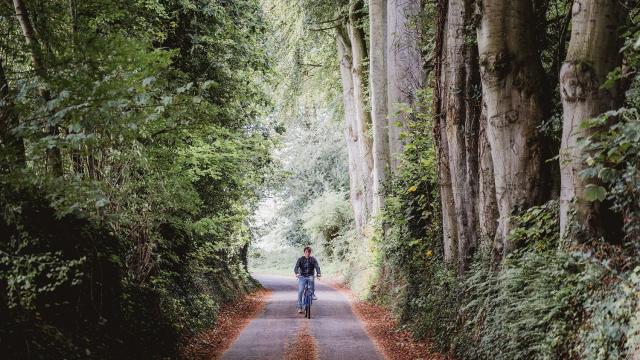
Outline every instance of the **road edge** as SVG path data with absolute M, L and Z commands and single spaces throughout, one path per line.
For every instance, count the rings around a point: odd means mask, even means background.
M 270 289 L 260 287 L 253 291 L 225 304 L 221 307 L 214 327 L 198 334 L 191 338 L 185 347 L 182 354 L 182 359 L 222 359 L 223 355 L 237 339 L 242 331 L 246 328 L 251 321 L 262 313 L 271 297 L 272 293 Z
M 359 312 L 355 305 L 356 301 L 360 301 L 349 287 L 343 282 L 328 278 L 323 278 L 322 282 L 342 294 L 348 301 L 352 311 L 362 326 L 368 336 L 372 341 L 378 353 L 382 356 L 384 360 L 390 360 L 392 359 L 382 345 L 380 339 L 372 333 L 370 328 L 367 323 L 367 322 Z
M 426 359 L 441 360 L 450 359 L 449 356 L 443 355 L 431 350 L 430 344 L 426 341 L 415 341 L 411 335 L 407 330 L 398 330 L 397 321 L 390 311 L 383 307 L 368 301 L 359 299 L 349 287 L 344 283 L 329 279 L 323 279 L 325 284 L 333 288 L 342 294 L 348 300 L 353 312 L 361 323 L 367 334 L 385 360 Z M 383 322 L 392 325 L 380 330 L 373 324 L 374 320 L 379 323 Z M 379 319 L 371 319 L 376 316 Z

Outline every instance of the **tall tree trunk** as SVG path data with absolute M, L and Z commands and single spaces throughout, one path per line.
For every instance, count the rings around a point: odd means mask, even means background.
M 404 112 L 404 107 L 415 108 L 416 96 L 416 91 L 424 86 L 424 76 L 423 63 L 419 45 L 419 35 L 417 29 L 417 19 L 421 10 L 420 0 L 388 0 L 387 7 L 387 52 L 388 120 L 388 128 L 391 171 L 395 171 L 399 163 L 399 157 L 403 149 L 403 142 L 401 138 L 401 133 L 406 130 L 406 124 L 411 114 Z
M 19 124 L 19 122 L 12 98 L 10 96 L 9 86 L 4 69 L 3 64 L 3 60 L 0 56 L 0 101 L 2 101 L 0 108 L 0 149 L 7 157 L 7 167 L 5 170 L 5 163 L 2 164 L 2 171 L 9 170 L 15 165 L 22 166 L 25 164 L 25 154 L 24 143 L 21 137 L 15 135 L 13 131 Z
M 359 144 L 362 140 L 358 131 L 356 103 L 352 72 L 352 65 L 351 48 L 346 29 L 340 27 L 336 29 L 336 41 L 343 93 L 343 100 L 345 124 L 345 138 L 347 146 L 350 190 L 350 200 L 354 214 L 356 229 L 361 235 L 367 222 L 368 213 L 367 208 L 366 191 L 364 181 L 366 176 L 362 172 L 359 162 L 363 161 Z
M 540 138 L 537 128 L 544 118 L 544 109 L 541 90 L 544 82 L 544 76 L 537 50 L 532 46 L 535 34 L 531 23 L 533 11 L 531 2 L 527 0 L 483 0 L 480 4 L 481 17 L 477 31 L 482 84 L 483 101 L 486 105 L 487 125 L 487 136 L 491 149 L 494 171 L 496 195 L 499 213 L 499 230 L 496 234 L 498 249 L 503 254 L 511 250 L 513 244 L 507 243 L 507 237 L 512 228 L 510 217 L 516 210 L 529 207 L 541 201 L 540 188 L 541 160 Z
M 480 232 L 479 246 L 489 253 L 494 261 L 498 261 L 501 255 L 499 250 L 502 246 L 495 243 L 495 236 L 497 231 L 499 215 L 495 191 L 495 182 L 493 172 L 493 162 L 491 156 L 491 151 L 486 132 L 486 106 L 483 105 L 482 111 L 479 123 L 480 127 L 478 136 L 479 178 L 479 188 L 477 208 Z
M 42 57 L 41 45 L 36 37 L 26 6 L 22 0 L 12 0 L 13 6 L 22 31 L 25 42 L 30 49 L 32 62 L 36 74 L 42 79 L 47 79 L 46 71 Z M 59 147 L 47 148 L 47 160 L 51 173 L 55 176 L 63 176 L 62 157 Z M 51 98 L 49 91 L 41 86 L 39 92 L 40 97 L 47 103 Z M 47 124 L 47 131 L 50 136 L 58 136 L 58 130 L 57 125 Z M 11 2 L 10 0 L 6 1 Z
M 603 129 L 581 129 L 583 120 L 601 115 L 608 110 L 615 108 L 618 103 L 620 92 L 617 85 L 610 88 L 602 87 L 610 71 L 621 65 L 620 44 L 618 29 L 621 23 L 622 10 L 618 1 L 608 0 L 575 0 L 572 9 L 572 26 L 571 37 L 566 57 L 560 71 L 560 86 L 563 108 L 563 130 L 560 156 L 561 174 L 560 218 L 561 234 L 565 237 L 570 226 L 569 212 L 575 209 L 575 219 L 577 227 L 586 232 L 582 235 L 592 236 L 609 235 L 606 229 L 607 223 L 617 223 L 611 220 L 611 214 L 606 214 L 608 209 L 599 202 L 589 202 L 584 197 L 585 188 L 589 184 L 593 183 L 595 179 L 581 179 L 579 174 L 586 166 L 584 160 L 585 155 L 578 144 L 578 140 Z
M 364 1 L 355 1 L 349 6 L 347 19 L 336 29 L 336 42 L 340 66 L 340 71 L 343 90 L 343 102 L 345 113 L 345 134 L 349 159 L 350 185 L 350 197 L 354 213 L 356 228 L 359 233 L 363 232 L 372 211 L 373 201 L 373 160 L 372 145 L 368 135 L 368 127 L 371 120 L 369 111 L 367 109 L 365 96 L 365 59 L 367 51 L 364 32 L 359 26 L 362 22 Z
M 451 263 L 457 259 L 458 237 L 457 222 L 450 170 L 449 166 L 450 162 L 449 147 L 446 130 L 446 117 L 443 105 L 446 96 L 445 65 L 444 60 L 446 24 L 447 9 L 448 5 L 446 0 L 439 0 L 438 5 L 438 18 L 435 53 L 436 55 L 435 74 L 434 109 L 434 137 L 436 146 L 438 169 L 438 178 L 440 190 L 442 221 L 444 255 L 445 261 Z
M 370 55 L 369 59 L 370 67 L 369 75 L 370 79 L 373 137 L 373 207 L 372 216 L 378 214 L 382 207 L 384 202 L 382 187 L 386 179 L 389 166 L 389 144 L 387 114 L 388 116 L 387 101 L 386 46 L 386 18 L 387 0 L 370 0 L 369 5 L 370 39 Z
M 453 192 L 453 188 L 449 165 L 449 153 L 445 120 L 443 115 L 436 115 L 436 121 L 434 131 L 434 136 L 436 144 L 438 163 L 438 178 L 440 190 L 444 255 L 445 261 L 451 263 L 458 259 L 458 236 L 457 217 Z
M 441 79 L 442 119 L 444 124 L 448 149 L 448 163 L 456 218 L 455 229 L 457 233 L 457 258 L 460 272 L 465 269 L 468 259 L 478 245 L 478 217 L 477 206 L 479 181 L 478 168 L 478 138 L 480 113 L 479 72 L 477 61 L 477 47 L 471 43 L 467 39 L 473 11 L 471 0 L 449 0 L 447 6 L 444 31 L 441 65 Z
M 355 113 L 355 131 L 357 135 L 359 154 L 359 160 L 357 164 L 360 168 L 365 196 L 367 212 L 367 217 L 371 214 L 373 207 L 374 186 L 373 183 L 373 169 L 374 165 L 372 143 L 369 134 L 369 125 L 371 122 L 371 114 L 367 108 L 365 70 L 365 60 L 367 52 L 364 30 L 359 26 L 363 21 L 363 16 L 364 2 L 360 0 L 352 3 L 349 9 L 349 14 L 348 21 L 346 25 L 348 36 L 351 46 L 351 70 L 354 93 Z

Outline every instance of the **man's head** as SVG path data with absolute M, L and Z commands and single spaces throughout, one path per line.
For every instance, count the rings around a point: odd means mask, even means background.
M 303 251 L 306 258 L 310 257 L 312 249 L 310 248 L 312 247 L 306 246 Z

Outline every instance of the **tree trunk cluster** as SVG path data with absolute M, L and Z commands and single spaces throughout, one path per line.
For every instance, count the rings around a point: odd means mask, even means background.
M 363 27 L 365 23 L 364 2 L 359 0 L 350 3 L 347 15 L 336 29 L 336 42 L 343 93 L 345 128 L 350 174 L 350 196 L 357 229 L 361 234 L 369 221 L 378 214 L 384 203 L 382 187 L 389 173 L 397 169 L 403 147 L 402 134 L 410 115 L 405 109 L 416 107 L 416 93 L 423 85 L 424 73 L 417 29 L 417 18 L 421 9 L 419 0 L 370 1 L 369 5 L 370 35 L 368 50 Z M 369 63 L 368 74 L 366 67 L 367 59 Z
M 541 60 L 541 49 L 536 47 L 536 18 L 533 3 L 523 0 L 485 0 L 478 2 L 467 0 L 441 0 L 440 5 L 436 78 L 435 129 L 441 194 L 444 252 L 446 260 L 456 264 L 462 273 L 477 247 L 490 249 L 494 259 L 498 261 L 515 247 L 508 237 L 513 228 L 512 217 L 517 212 L 546 201 L 551 192 L 543 185 L 551 183 L 545 176 L 560 176 L 561 190 L 561 225 L 563 234 L 567 234 L 568 213 L 574 213 L 577 227 L 590 229 L 592 235 L 604 235 L 608 217 L 603 215 L 602 203 L 584 200 L 584 187 L 591 181 L 577 175 L 585 168 L 584 157 L 578 141 L 589 133 L 580 126 L 584 120 L 600 115 L 618 105 L 619 90 L 602 87 L 610 71 L 621 65 L 619 34 L 621 4 L 614 1 L 574 0 L 572 11 L 572 31 L 566 58 L 559 75 L 563 110 L 563 132 L 560 152 L 561 174 L 544 173 L 543 141 L 539 128 L 549 115 L 550 92 L 545 92 L 545 74 Z
M 544 70 L 535 30 L 545 15 L 537 4 L 524 0 L 438 0 L 438 7 L 434 75 L 434 129 L 441 200 L 444 258 L 464 272 L 477 248 L 486 249 L 497 262 L 516 247 L 508 238 L 514 226 L 512 216 L 520 211 L 547 201 L 554 191 L 547 188 L 552 184 L 560 184 L 562 233 L 566 234 L 571 213 L 578 227 L 593 235 L 604 235 L 610 219 L 600 202 L 584 199 L 584 188 L 595 181 L 578 176 L 585 164 L 579 140 L 597 129 L 583 129 L 580 123 L 618 106 L 621 91 L 616 87 L 602 87 L 609 72 L 621 65 L 619 27 L 623 19 L 620 2 L 605 0 L 575 0 L 571 12 L 571 35 L 565 61 L 559 74 L 561 101 L 563 106 L 562 148 L 549 149 L 540 131 L 541 125 L 550 117 L 553 92 L 546 91 L 548 74 Z M 364 8 L 363 1 L 351 2 L 348 16 L 335 33 L 341 70 L 351 181 L 351 198 L 358 230 L 362 231 L 369 220 L 380 212 L 384 203 L 382 187 L 389 175 L 398 168 L 398 156 L 403 150 L 402 132 L 410 118 L 404 107 L 415 108 L 416 91 L 425 85 L 424 55 L 420 51 L 419 27 L 417 23 L 423 5 L 417 0 L 371 0 L 368 5 L 369 25 L 369 48 L 367 52 L 361 16 Z M 548 154 L 559 153 L 561 173 L 548 171 Z M 363 69 L 368 60 L 368 73 Z

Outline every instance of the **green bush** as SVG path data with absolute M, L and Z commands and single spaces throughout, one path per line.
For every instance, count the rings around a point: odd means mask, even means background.
M 328 191 L 311 202 L 306 208 L 302 217 L 304 221 L 304 228 L 311 236 L 322 248 L 326 256 L 330 259 L 334 256 L 335 240 L 348 229 L 352 226 L 352 211 L 348 200 L 346 199 L 345 194 L 333 191 Z M 341 253 L 336 255 L 341 256 L 345 255 Z
M 588 317 L 586 322 L 580 330 L 578 350 L 581 358 L 598 360 L 611 359 L 632 358 L 632 354 L 640 350 L 640 267 L 636 266 L 633 270 L 620 273 L 609 268 L 604 264 L 596 262 L 599 267 L 607 273 L 606 283 L 610 283 L 609 286 L 599 286 L 591 298 L 587 299 L 585 306 Z
M 543 359 L 572 358 L 577 356 L 576 348 L 578 343 L 577 330 L 583 322 L 584 306 L 593 289 L 599 285 L 604 276 L 602 271 L 586 260 L 564 252 L 547 252 L 541 253 L 527 249 L 507 258 L 499 271 L 495 272 L 482 263 L 477 262 L 464 282 L 465 293 L 462 308 L 464 323 L 464 333 L 472 335 L 465 339 L 472 342 L 465 344 L 458 343 L 458 352 L 466 358 L 505 359 Z
M 183 226 L 163 223 L 157 235 L 161 238 L 156 252 L 163 255 L 145 281 L 141 282 L 125 265 L 129 247 L 128 240 L 117 237 L 108 229 L 78 215 L 68 214 L 60 217 L 55 209 L 49 207 L 41 189 L 2 184 L 0 194 L 0 233 L 6 236 L 0 244 L 0 341 L 4 355 L 11 358 L 155 358 L 175 356 L 189 337 L 214 325 L 218 309 L 223 303 L 256 286 L 247 273 L 237 247 L 215 248 L 206 238 Z
M 412 241 L 409 223 L 397 218 L 387 232 L 387 244 L 382 247 L 386 257 L 394 262 L 379 269 L 388 286 L 377 285 L 374 299 L 391 305 L 417 338 L 426 337 L 439 349 L 465 359 L 552 359 L 565 358 L 608 359 L 627 358 L 638 345 L 640 330 L 637 310 L 640 303 L 639 268 L 619 272 L 591 253 L 573 252 L 560 248 L 558 222 L 558 201 L 551 201 L 540 206 L 527 209 L 513 218 L 516 227 L 509 236 L 519 247 L 507 257 L 498 268 L 492 267 L 488 255 L 480 253 L 464 276 L 459 276 L 439 259 L 421 256 L 420 251 L 429 248 L 428 241 Z M 387 201 L 388 216 L 400 211 L 401 203 Z

